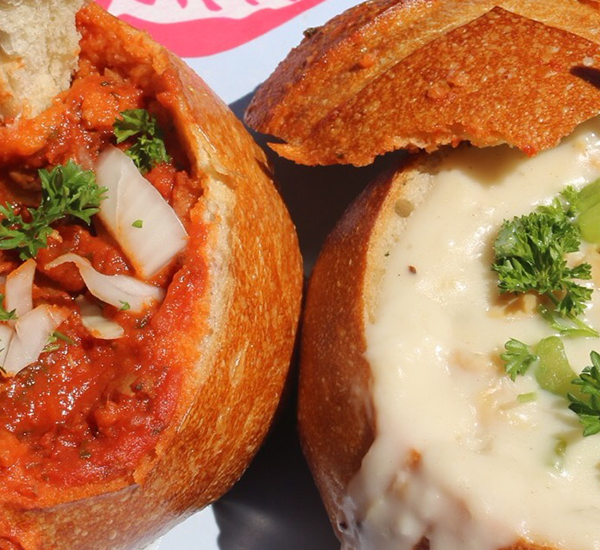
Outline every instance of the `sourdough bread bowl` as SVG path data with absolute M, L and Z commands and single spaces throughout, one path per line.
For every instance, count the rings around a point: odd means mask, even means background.
M 318 29 L 313 29 L 258 92 L 246 116 L 251 125 L 284 141 L 270 145 L 283 156 L 304 164 L 367 163 L 380 154 L 402 147 L 429 151 L 389 160 L 397 163 L 363 192 L 329 235 L 309 281 L 303 325 L 298 423 L 304 450 L 342 548 L 350 550 L 523 550 L 596 548 L 600 541 L 597 460 L 600 453 L 599 435 L 582 435 L 586 420 L 569 406 L 590 397 L 572 382 L 591 361 L 590 352 L 599 349 L 597 247 L 580 215 L 570 211 L 564 196 L 571 191 L 573 208 L 599 177 L 600 93 L 598 86 L 600 12 L 595 2 L 369 2 L 348 11 Z M 501 234 L 510 242 L 517 240 L 510 220 L 551 212 L 566 216 L 577 235 L 577 250 L 567 254 L 570 267 L 588 262 L 591 273 L 574 279 L 590 294 L 577 320 L 588 328 L 567 326 L 553 304 L 567 294 L 564 288 L 545 293 L 504 291 L 499 285 Z M 506 346 L 513 339 L 523 343 L 520 372 L 510 371 Z M 565 367 L 565 384 L 558 388 L 558 365 Z M 563 249 L 551 265 L 563 265 Z M 559 242 L 554 232 L 545 243 Z
M 32 20 L 45 21 L 46 2 L 9 3 L 5 21 L 13 21 L 14 41 L 3 44 L 1 152 L 2 223 L 2 370 L 0 374 L 0 544 L 2 550 L 141 549 L 173 525 L 220 496 L 240 477 L 266 434 L 282 393 L 294 343 L 302 286 L 302 268 L 294 226 L 274 186 L 265 157 L 235 116 L 179 58 L 91 2 L 81 7 L 70 1 L 71 12 L 54 11 L 48 23 L 63 31 L 44 35 L 46 59 L 28 46 L 26 29 Z M 37 72 L 45 72 L 47 86 L 27 87 L 19 84 Z M 38 334 L 36 356 L 26 354 L 31 334 Z M 37 315 L 36 330 L 24 324 Z
M 443 0 L 425 1 L 374 0 L 347 11 L 321 27 L 308 30 L 302 43 L 283 61 L 255 95 L 245 117 L 251 127 L 285 142 L 271 144 L 280 155 L 303 164 L 370 164 L 376 156 L 400 148 L 429 149 L 466 140 L 480 147 L 507 142 L 531 154 L 554 145 L 580 122 L 596 113 L 597 70 L 584 62 L 597 53 L 599 16 L 597 2 L 572 0 L 567 2 L 477 0 L 469 2 Z

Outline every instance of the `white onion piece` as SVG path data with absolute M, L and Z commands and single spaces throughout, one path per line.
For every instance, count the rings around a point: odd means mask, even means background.
M 0 323 L 0 365 L 4 365 L 11 341 L 13 337 L 14 333 L 13 327 L 7 324 Z
M 187 244 L 187 234 L 176 213 L 149 181 L 142 176 L 130 157 L 115 147 L 109 147 L 99 156 L 95 169 L 98 186 L 107 187 L 106 199 L 101 202 L 99 216 L 109 232 L 119 244 L 131 262 L 137 274 L 144 279 L 150 278 L 168 264 Z M 134 227 L 135 222 L 141 222 L 141 227 Z
M 15 374 L 37 360 L 47 344 L 51 335 L 70 314 L 69 310 L 61 307 L 46 305 L 40 305 L 22 316 L 17 320 L 14 331 L 3 365 L 4 370 L 9 374 Z
M 129 310 L 135 313 L 140 312 L 148 306 L 163 299 L 165 293 L 162 289 L 143 282 L 129 276 L 119 274 L 110 276 L 102 274 L 95 270 L 87 259 L 73 253 L 67 253 L 46 264 L 46 269 L 51 269 L 64 263 L 71 262 L 76 265 L 89 291 L 97 298 L 118 308 L 122 308 L 125 304 L 129 305 Z
M 5 288 L 5 302 L 4 307 L 9 312 L 15 310 L 17 317 L 20 317 L 32 310 L 33 306 L 32 294 L 34 277 L 36 269 L 36 263 L 33 259 L 29 259 L 8 275 Z
M 101 308 L 88 300 L 83 296 L 79 296 L 75 301 L 80 310 L 83 326 L 89 331 L 91 335 L 98 339 L 111 340 L 121 338 L 124 334 L 124 328 L 117 323 L 110 320 L 103 316 Z

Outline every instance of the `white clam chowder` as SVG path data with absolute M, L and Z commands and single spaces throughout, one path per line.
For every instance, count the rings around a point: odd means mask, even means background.
M 373 398 L 376 414 L 376 438 L 348 489 L 342 521 L 349 526 L 342 548 L 366 550 L 411 550 L 424 537 L 428 537 L 431 550 L 497 550 L 522 540 L 566 550 L 600 550 L 600 434 L 584 438 L 578 417 L 568 409 L 568 401 L 542 390 L 531 372 L 512 381 L 497 358 L 510 337 L 533 345 L 554 332 L 526 302 L 510 306 L 498 297 L 496 274 L 491 271 L 494 241 L 503 220 L 530 213 L 538 204 L 548 203 L 567 185 L 580 187 L 600 177 L 600 118 L 585 123 L 555 149 L 530 158 L 506 146 L 487 149 L 461 148 L 444 159 L 431 192 L 409 217 L 408 226 L 390 253 L 375 319 L 367 328 L 367 357 L 373 372 Z M 590 350 L 600 351 L 600 338 L 564 338 L 568 360 L 577 372 L 590 364 Z M 583 320 L 600 330 L 600 292 L 596 290 Z M 523 402 L 516 396 L 536 392 L 536 400 Z M 555 452 L 559 441 L 567 442 L 564 454 Z

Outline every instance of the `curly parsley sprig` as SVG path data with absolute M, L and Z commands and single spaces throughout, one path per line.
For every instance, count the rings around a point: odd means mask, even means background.
M 57 221 L 68 216 L 72 216 L 89 224 L 92 216 L 99 211 L 100 203 L 107 189 L 98 187 L 93 171 L 84 170 L 71 160 L 67 164 L 54 167 L 50 172 L 40 169 L 39 174 L 42 190 L 42 198 L 39 208 L 27 208 L 25 215 L 19 214 L 9 205 L 0 205 L 0 249 L 8 250 L 17 249 L 20 253 L 20 258 L 24 260 L 35 256 L 40 249 L 46 247 L 48 237 L 53 231 L 51 225 Z
M 592 289 L 582 285 L 578 281 L 591 279 L 591 266 L 587 262 L 571 267 L 567 264 L 566 255 L 579 250 L 581 239 L 580 229 L 574 222 L 575 211 L 574 204 L 575 191 L 569 188 L 550 205 L 540 207 L 530 214 L 504 221 L 494 245 L 495 259 L 491 269 L 498 274 L 498 287 L 501 293 L 519 293 L 534 292 L 547 298 L 551 304 L 551 309 L 542 305 L 539 312 L 560 334 L 573 335 L 598 336 L 598 332 L 577 318 L 583 313 L 592 294 Z M 560 319 L 570 321 L 571 325 L 565 325 Z
M 577 414 L 583 427 L 583 436 L 593 435 L 600 432 L 600 354 L 592 350 L 590 357 L 593 365 L 584 368 L 577 379 L 571 382 L 579 388 L 581 397 L 569 393 L 567 396 L 571 403 L 568 408 Z M 586 395 L 587 399 L 582 398 Z
M 512 338 L 505 343 L 505 352 L 499 356 L 504 361 L 504 365 L 507 373 L 514 382 L 517 376 L 525 374 L 529 369 L 538 359 L 537 355 L 533 353 L 530 346 L 518 340 Z
M 113 130 L 119 144 L 131 138 L 135 138 L 135 142 L 125 151 L 132 159 L 141 172 L 145 173 L 157 164 L 170 162 L 170 157 L 166 150 L 162 132 L 155 117 L 151 116 L 146 109 L 130 109 L 122 112 L 113 125 Z

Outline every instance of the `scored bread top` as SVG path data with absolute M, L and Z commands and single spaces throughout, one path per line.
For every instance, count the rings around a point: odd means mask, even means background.
M 600 4 L 591 1 L 561 0 L 549 3 L 539 0 L 476 0 L 469 2 L 457 0 L 378 0 L 355 7 L 318 29 L 308 30 L 306 37 L 259 90 L 245 115 L 249 124 L 257 130 L 279 137 L 287 143 L 271 145 L 281 155 L 304 164 L 369 164 L 377 155 L 403 147 L 433 150 L 442 145 L 468 140 L 481 147 L 507 143 L 531 154 L 554 146 L 578 124 L 600 112 Z

